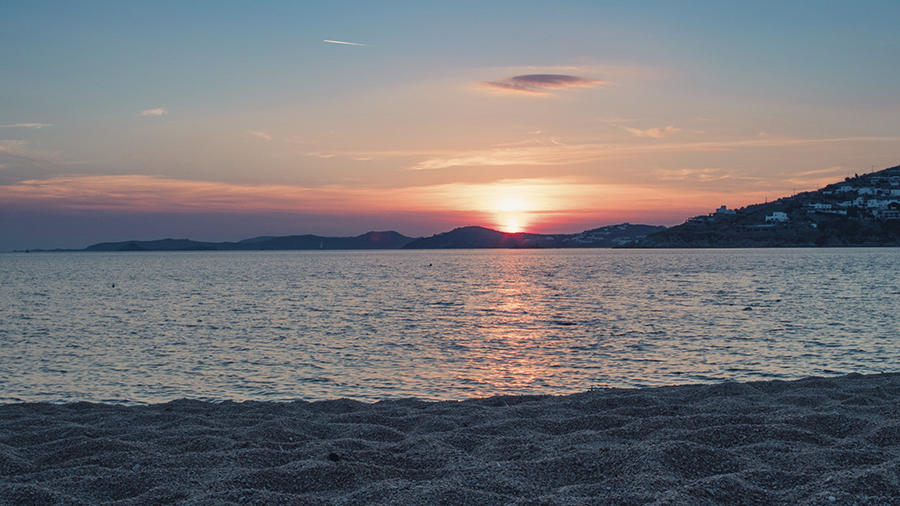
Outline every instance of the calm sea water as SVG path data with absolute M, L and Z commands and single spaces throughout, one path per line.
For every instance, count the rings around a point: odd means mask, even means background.
M 365 400 L 404 397 L 455 399 L 504 393 L 566 393 L 604 386 L 635 386 L 890 371 L 900 370 L 900 249 L 779 249 L 771 250 L 504 250 L 343 252 L 235 252 L 0 254 L 0 403 L 23 400 L 160 402 L 176 398 L 281 400 L 347 397 Z

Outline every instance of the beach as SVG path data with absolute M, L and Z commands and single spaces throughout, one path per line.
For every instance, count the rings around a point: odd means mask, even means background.
M 567 396 L 505 396 L 459 401 L 429 402 L 411 399 L 364 403 L 345 399 L 313 402 L 207 402 L 184 400 L 152 405 L 16 403 L 0 405 L 0 502 L 10 504 L 135 504 L 158 503 L 203 504 L 716 504 L 720 503 L 865 504 L 900 504 L 900 373 L 778 381 L 675 386 L 640 389 L 600 389 Z

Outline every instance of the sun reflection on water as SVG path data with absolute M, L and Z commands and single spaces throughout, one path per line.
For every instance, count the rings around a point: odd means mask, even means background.
M 494 285 L 487 300 L 480 300 L 478 311 L 490 316 L 491 325 L 480 325 L 468 339 L 463 364 L 458 373 L 458 380 L 468 388 L 473 396 L 483 396 L 503 392 L 545 391 L 547 387 L 558 382 L 555 378 L 566 369 L 557 361 L 549 360 L 545 344 L 557 342 L 560 338 L 559 318 L 552 317 L 563 309 L 556 300 L 563 296 L 564 288 L 554 286 L 547 272 L 543 281 L 528 272 L 533 269 L 520 256 L 511 252 L 498 261 L 492 277 L 485 280 L 484 285 Z M 534 294 L 544 294 L 538 298 Z

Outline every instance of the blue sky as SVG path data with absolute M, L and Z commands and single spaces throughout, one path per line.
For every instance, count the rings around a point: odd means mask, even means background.
M 571 231 L 625 220 L 672 224 L 723 203 L 733 207 L 817 186 L 848 174 L 900 164 L 900 64 L 900 2 L 563 2 L 552 4 L 533 2 L 5 2 L 0 11 L 0 226 L 6 230 L 0 248 L 83 246 L 92 241 L 184 234 L 199 239 L 237 239 L 258 233 L 360 233 L 384 226 L 417 236 L 468 223 L 502 227 L 512 208 L 529 231 Z M 526 76 L 570 76 L 560 86 Z M 523 82 L 537 87 L 523 90 L 505 85 Z M 357 42 L 360 46 L 326 43 L 324 39 Z

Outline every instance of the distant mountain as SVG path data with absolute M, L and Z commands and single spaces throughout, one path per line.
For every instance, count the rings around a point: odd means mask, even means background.
M 417 239 L 404 247 L 408 249 L 436 249 L 459 248 L 511 248 L 523 246 L 522 239 L 523 234 L 508 234 L 478 226 L 468 226 L 455 229 L 426 238 Z
M 87 247 L 84 251 L 182 251 L 205 250 L 214 250 L 223 249 L 221 245 L 231 244 L 235 243 L 215 243 L 194 241 L 187 239 L 160 239 L 162 240 L 144 241 L 136 241 L 108 242 L 95 244 Z
M 340 249 L 344 250 L 365 249 L 399 249 L 415 239 L 392 231 L 372 232 L 353 237 L 327 237 L 312 235 L 278 236 L 280 237 L 265 236 L 257 237 L 236 242 L 200 242 L 187 239 L 166 239 L 150 241 L 131 241 L 99 243 L 87 247 L 84 251 L 185 251 L 222 250 L 226 251 L 245 250 L 331 250 Z
M 900 246 L 900 165 L 879 171 L 847 178 L 843 181 L 830 184 L 816 191 L 804 192 L 768 203 L 751 205 L 737 210 L 729 210 L 724 207 L 708 215 L 697 216 L 680 225 L 649 235 L 624 246 L 646 248 L 745 247 L 840 246 Z
M 186 239 L 166 239 L 147 241 L 104 242 L 88 246 L 84 251 L 106 252 L 129 251 L 215 251 L 268 250 L 344 250 L 413 248 L 418 249 L 471 248 L 550 248 L 611 247 L 635 241 L 666 227 L 624 223 L 590 230 L 577 234 L 547 234 L 505 233 L 481 227 L 472 226 L 460 228 L 427 238 L 418 239 L 405 236 L 394 231 L 372 232 L 353 237 L 326 237 L 314 235 L 260 236 L 236 242 L 203 242 Z
M 415 239 L 392 231 L 370 232 L 354 237 L 325 237 L 314 235 L 300 235 L 277 237 L 264 237 L 248 239 L 237 243 L 238 247 L 233 249 L 274 250 L 302 250 L 325 249 L 397 249 L 402 248 Z
M 463 227 L 429 237 L 415 240 L 406 245 L 406 249 L 451 249 L 474 248 L 605 248 L 620 245 L 638 240 L 652 233 L 664 230 L 663 226 L 637 225 L 624 223 L 585 231 L 578 234 L 552 234 L 506 233 L 478 226 Z

